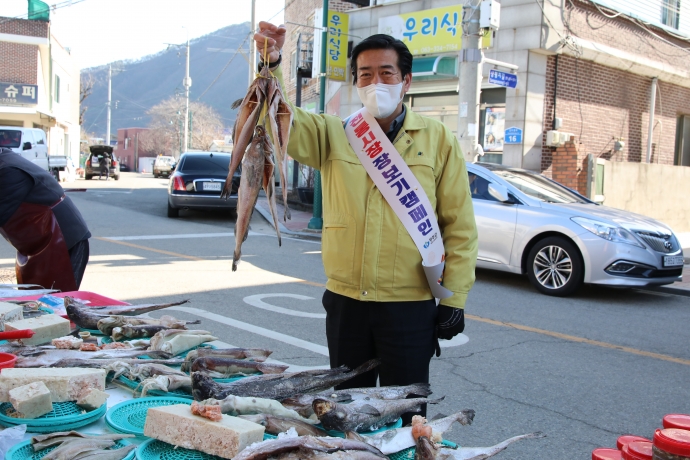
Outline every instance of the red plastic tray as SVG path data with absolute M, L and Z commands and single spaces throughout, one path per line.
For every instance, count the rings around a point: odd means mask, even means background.
M 128 303 L 113 299 L 88 291 L 73 291 L 69 292 L 63 292 L 48 294 L 57 297 L 64 298 L 65 296 L 69 296 L 81 300 L 89 301 L 88 306 L 99 306 L 122 305 L 131 305 Z M 31 296 L 23 296 L 1 299 L 4 300 L 37 300 L 44 295 L 35 295 Z

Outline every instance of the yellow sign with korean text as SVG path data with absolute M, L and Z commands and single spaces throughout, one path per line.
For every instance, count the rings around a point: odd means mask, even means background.
M 391 16 L 379 18 L 378 32 L 390 35 L 401 40 L 406 44 L 413 55 L 450 53 L 459 51 L 462 46 L 462 22 L 463 4 Z
M 326 72 L 328 77 L 333 80 L 346 81 L 348 37 L 349 27 L 349 18 L 346 12 L 328 11 L 328 32 L 327 36 L 328 40 L 327 55 L 327 68 Z

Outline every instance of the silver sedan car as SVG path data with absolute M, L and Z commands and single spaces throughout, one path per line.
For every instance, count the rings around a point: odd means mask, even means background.
M 535 288 L 546 295 L 565 296 L 572 294 L 584 283 L 626 287 L 670 284 L 682 280 L 683 252 L 678 240 L 669 227 L 649 217 L 599 205 L 560 184 L 534 172 L 487 163 L 467 164 L 479 239 L 478 267 L 528 275 Z

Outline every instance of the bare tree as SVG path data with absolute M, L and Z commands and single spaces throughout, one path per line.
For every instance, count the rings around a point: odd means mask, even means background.
M 148 132 L 140 141 L 142 147 L 150 151 L 162 153 L 172 151 L 175 156 L 183 142 L 184 111 L 184 99 L 171 97 L 151 108 L 147 113 L 151 118 Z M 190 149 L 207 150 L 215 139 L 219 139 L 222 135 L 223 125 L 220 117 L 215 110 L 205 104 L 198 102 L 190 102 L 191 124 Z
M 85 112 L 88 110 L 88 106 L 86 106 L 84 102 L 90 95 L 93 91 L 93 88 L 96 82 L 95 77 L 90 73 L 82 73 L 80 78 L 81 82 L 80 87 L 80 105 L 79 124 L 83 126 Z

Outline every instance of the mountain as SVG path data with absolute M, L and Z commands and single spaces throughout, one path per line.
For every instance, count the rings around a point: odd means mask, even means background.
M 202 102 L 214 108 L 220 115 L 226 128 L 230 128 L 234 122 L 236 110 L 230 109 L 231 103 L 244 96 L 248 87 L 248 64 L 244 56 L 236 51 L 241 46 L 246 52 L 248 46 L 249 22 L 226 27 L 190 42 L 190 76 L 192 80 L 189 100 Z M 136 60 L 112 63 L 113 69 L 123 69 L 122 73 L 113 71 L 112 90 L 111 135 L 115 136 L 118 128 L 133 127 L 147 127 L 149 120 L 146 111 L 163 100 L 176 94 L 184 98 L 183 80 L 186 66 L 185 47 L 173 46 L 162 52 Z M 92 94 L 83 102 L 89 109 L 85 112 L 83 129 L 102 137 L 106 134 L 106 111 L 108 76 L 108 65 L 82 69 L 82 74 L 91 74 L 96 80 Z

